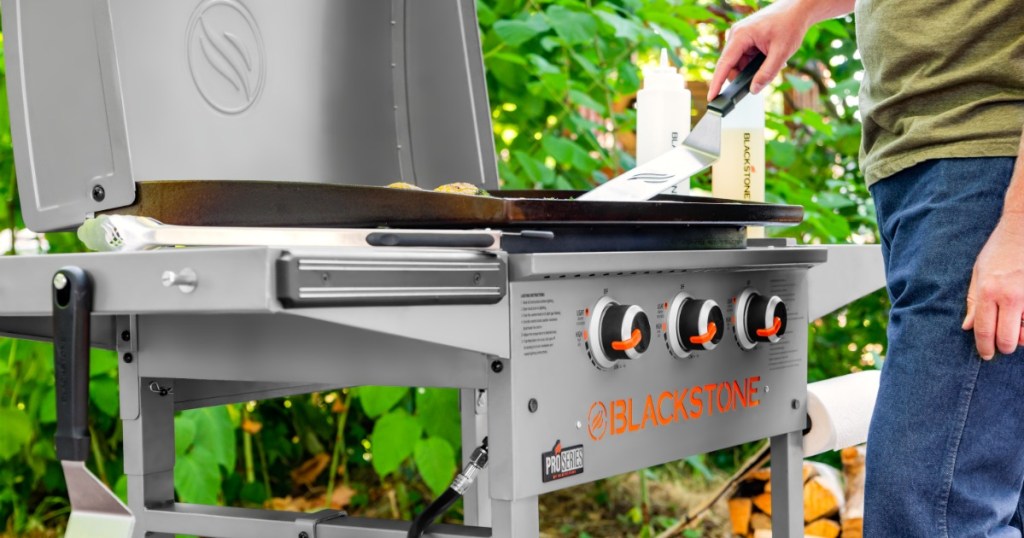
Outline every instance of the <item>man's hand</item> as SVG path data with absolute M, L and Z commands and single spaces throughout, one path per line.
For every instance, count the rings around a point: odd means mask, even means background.
M 1013 353 L 1019 345 L 1024 345 L 1024 332 L 1021 327 L 1024 314 L 1024 213 L 1006 213 L 992 234 L 976 261 L 967 298 L 967 314 L 963 324 L 963 330 L 974 330 L 977 348 L 982 358 L 988 360 L 992 359 L 996 350 L 1004 354 Z
M 1005 201 L 1003 213 L 1000 221 L 976 260 L 967 297 L 967 313 L 962 326 L 964 330 L 974 330 L 977 349 L 981 357 L 986 360 L 992 359 L 996 350 L 1004 354 L 1013 353 L 1019 345 L 1024 346 L 1024 251 L 1024 133 L 1022 133 L 1019 154 Z
M 759 50 L 766 55 L 766 60 L 752 81 L 750 92 L 756 95 L 776 77 L 788 59 L 796 52 L 810 26 L 824 19 L 848 13 L 853 9 L 854 0 L 780 0 L 736 24 L 729 30 L 726 44 L 709 85 L 708 101 L 718 95 L 727 77 L 732 80 Z

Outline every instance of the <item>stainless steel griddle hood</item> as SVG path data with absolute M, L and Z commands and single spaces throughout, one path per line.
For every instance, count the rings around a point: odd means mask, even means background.
M 24 218 L 31 230 L 46 231 L 75 227 L 92 213 L 132 204 L 138 181 L 187 179 L 283 181 L 376 185 L 402 180 L 429 188 L 453 181 L 473 182 L 491 190 L 498 188 L 495 153 L 473 0 L 430 1 L 380 0 L 213 0 L 141 2 L 133 0 L 10 0 L 2 3 L 11 122 Z

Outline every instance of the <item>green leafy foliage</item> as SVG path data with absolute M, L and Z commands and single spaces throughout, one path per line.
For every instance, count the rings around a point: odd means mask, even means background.
M 368 417 L 372 418 L 376 418 L 382 415 L 388 411 L 407 395 L 408 389 L 404 387 L 372 386 L 369 386 L 358 389 L 358 396 L 361 406 Z
M 414 445 L 422 434 L 421 424 L 403 410 L 396 410 L 385 415 L 375 422 L 371 438 L 373 467 L 380 476 L 386 476 L 398 469 L 399 465 L 413 453 Z
M 0 460 L 7 460 L 27 447 L 33 433 L 33 425 L 27 413 L 16 409 L 0 409 L 0 422 L 3 426 L 4 435 L 0 437 Z
M 439 495 L 447 488 L 455 474 L 455 454 L 451 444 L 438 436 L 417 440 L 414 450 L 414 460 L 424 481 L 435 495 Z
M 237 432 L 229 416 L 227 407 L 212 407 L 186 411 L 175 416 L 175 448 L 176 462 L 174 472 L 174 480 L 179 499 L 183 502 L 203 504 L 217 504 L 225 474 L 235 473 L 237 446 Z
M 425 388 L 417 391 L 416 398 L 417 416 L 423 428 L 428 435 L 438 437 L 447 441 L 450 446 L 457 448 L 461 446 L 461 428 L 459 422 L 459 396 L 457 390 L 447 389 Z

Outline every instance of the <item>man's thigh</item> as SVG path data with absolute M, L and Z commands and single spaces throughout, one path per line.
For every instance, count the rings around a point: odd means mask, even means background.
M 869 536 L 1021 536 L 1009 523 L 1017 508 L 1024 479 L 1024 353 L 999 357 L 990 362 L 981 361 L 974 349 L 973 334 L 959 329 L 965 312 L 965 301 L 974 261 L 998 221 L 1013 165 L 1013 159 L 957 159 L 926 162 L 872 187 L 887 252 L 886 268 L 892 307 L 888 332 L 889 345 L 869 440 L 865 533 Z

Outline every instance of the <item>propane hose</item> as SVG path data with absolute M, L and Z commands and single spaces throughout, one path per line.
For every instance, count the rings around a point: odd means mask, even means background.
M 462 497 L 469 487 L 475 480 L 480 470 L 487 466 L 488 454 L 488 441 L 486 437 L 482 444 L 474 450 L 462 473 L 458 474 L 447 489 L 413 520 L 407 535 L 408 538 L 419 538 L 434 521 L 445 513 L 458 499 Z

